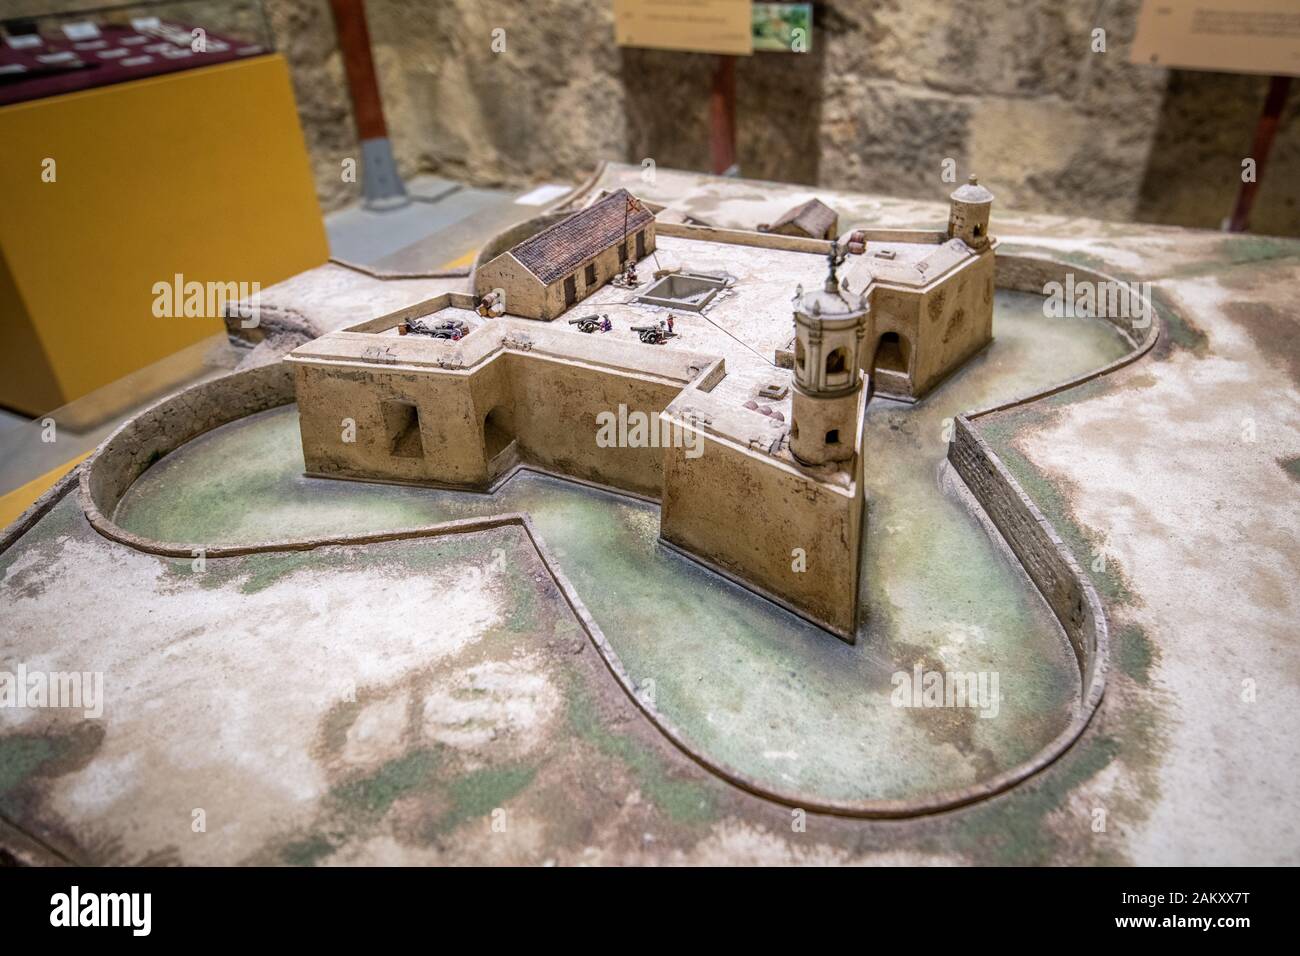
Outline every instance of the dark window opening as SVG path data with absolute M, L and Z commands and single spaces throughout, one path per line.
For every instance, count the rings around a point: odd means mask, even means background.
M 825 443 L 828 445 L 834 445 L 839 444 L 839 429 L 832 429 L 827 432 L 825 438 Z
M 575 276 L 569 276 L 564 281 L 564 298 L 566 306 L 570 306 L 577 302 L 576 281 Z
M 978 238 L 982 233 L 982 227 L 978 224 L 973 227 L 973 233 L 974 237 Z
M 420 458 L 424 456 L 418 408 L 412 404 L 400 402 L 381 402 L 381 410 L 388 439 L 390 456 L 401 458 Z
M 636 234 L 635 239 L 636 255 L 638 259 L 645 258 L 646 252 L 645 231 L 641 230 Z
M 592 287 L 596 285 L 597 280 L 597 276 L 595 264 L 591 263 L 586 266 L 585 271 L 585 279 L 587 287 Z
M 627 243 L 624 241 L 619 243 L 618 249 L 620 265 L 625 265 L 628 258 L 628 252 Z
M 825 369 L 827 376 L 831 375 L 842 374 L 846 372 L 847 353 L 844 347 L 834 349 L 826 358 L 826 365 Z

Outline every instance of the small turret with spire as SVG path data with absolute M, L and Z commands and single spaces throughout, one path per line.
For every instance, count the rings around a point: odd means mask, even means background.
M 867 286 L 855 292 L 850 289 L 847 275 L 842 282 L 837 272 L 848 254 L 834 241 L 826 257 L 828 270 L 822 287 L 803 291 L 802 285 L 795 297 L 795 352 L 790 449 L 797 462 L 818 466 L 851 460 L 855 454 L 858 398 L 862 383 L 862 346 L 870 309 Z
M 972 174 L 968 182 L 951 193 L 950 217 L 948 227 L 948 237 L 960 239 L 973 250 L 981 251 L 989 245 L 988 231 L 993 194 L 986 188 L 978 183 L 977 177 Z

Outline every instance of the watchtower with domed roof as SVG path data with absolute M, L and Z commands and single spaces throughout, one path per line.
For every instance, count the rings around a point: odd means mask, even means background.
M 968 182 L 957 189 L 950 195 L 951 205 L 947 234 L 949 238 L 958 238 L 974 251 L 981 251 L 989 245 L 989 221 L 994 196 L 989 190 L 979 184 L 976 176 L 972 174 Z
M 811 466 L 853 459 L 856 447 L 859 395 L 862 385 L 862 349 L 870 308 L 868 288 L 850 291 L 847 280 L 841 283 L 836 273 L 845 256 L 832 242 L 827 277 L 823 287 L 806 293 L 798 292 L 795 297 L 794 391 L 792 398 L 791 452 L 798 461 Z

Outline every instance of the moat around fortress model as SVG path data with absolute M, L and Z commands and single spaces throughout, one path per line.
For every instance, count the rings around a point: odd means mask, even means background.
M 859 561 L 865 525 L 862 428 L 872 394 L 915 402 L 992 341 L 995 241 L 988 233 L 993 195 L 973 178 L 953 193 L 946 231 L 861 230 L 839 243 L 835 213 L 814 199 L 755 232 L 680 222 L 622 189 L 595 196 L 585 207 L 543 229 L 478 268 L 472 296 L 450 292 L 419 306 L 316 339 L 292 352 L 304 458 L 308 475 L 476 490 L 494 489 L 522 465 L 661 501 L 660 541 L 851 642 L 858 627 Z M 677 322 L 685 314 L 703 316 L 711 332 L 730 337 L 727 349 L 679 348 Z M 740 258 L 765 264 L 742 281 L 716 263 Z M 737 360 L 736 342 L 761 361 Z

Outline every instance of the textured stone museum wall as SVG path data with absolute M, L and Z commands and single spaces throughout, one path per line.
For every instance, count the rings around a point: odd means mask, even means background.
M 947 157 L 994 185 L 1001 207 L 1216 227 L 1230 209 L 1268 81 L 1261 77 L 1169 71 L 1127 63 L 1139 0 L 1068 4 L 1050 0 L 834 0 L 819 5 L 811 55 L 760 54 L 737 63 L 739 160 L 743 175 L 933 199 L 945 193 L 938 166 Z M 474 184 L 520 184 L 582 176 L 600 158 L 706 169 L 710 57 L 615 47 L 611 4 L 602 0 L 439 0 L 369 0 L 367 8 L 391 134 L 403 172 L 427 171 Z M 277 42 L 291 63 L 322 201 L 329 208 L 345 202 L 353 189 L 340 181 L 340 160 L 355 153 L 348 103 L 327 0 L 266 0 Z M 1300 235 L 1300 92 L 1292 92 L 1256 208 L 1255 231 Z M 1088 32 L 1096 24 L 1107 28 L 1107 53 L 1090 53 Z M 491 53 L 492 30 L 505 29 L 506 52 Z
M 1150 160 L 1135 216 L 1140 219 L 1193 227 L 1217 227 L 1224 212 L 1217 195 L 1211 200 L 1205 181 L 1220 171 L 1236 173 L 1249 148 L 1255 124 L 1269 83 L 1265 77 L 1172 70 L 1154 137 Z M 1300 79 L 1294 79 L 1252 217 L 1252 232 L 1300 236 Z

